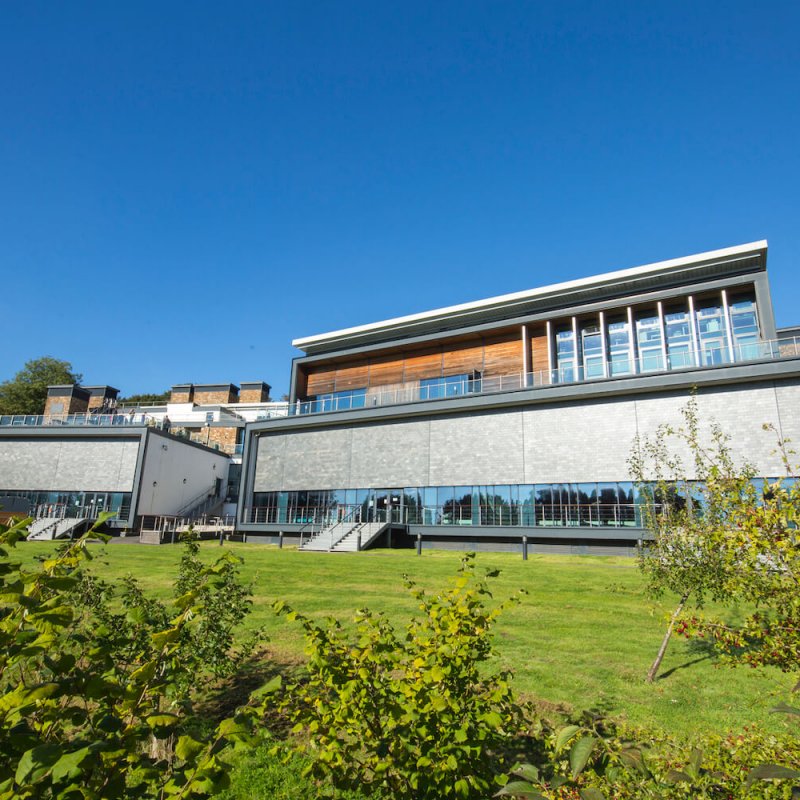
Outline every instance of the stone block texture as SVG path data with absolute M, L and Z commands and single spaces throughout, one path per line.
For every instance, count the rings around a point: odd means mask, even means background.
M 476 413 L 466 413 L 342 426 L 339 419 L 337 427 L 261 435 L 259 439 L 254 491 L 466 485 L 486 484 L 626 481 L 631 479 L 628 461 L 637 436 L 655 436 L 660 425 L 681 426 L 681 412 L 689 398 L 686 392 L 666 391 L 646 395 L 571 401 Z M 730 444 L 738 460 L 751 462 L 761 475 L 780 475 L 781 461 L 775 451 L 777 434 L 763 429 L 764 424 L 774 426 L 776 433 L 800 443 L 800 384 L 787 381 L 702 389 L 698 395 L 698 407 L 703 431 L 715 420 L 730 437 Z M 686 449 L 680 452 L 691 478 L 691 460 Z
M 73 439 L 23 440 L 12 440 L 0 439 L 0 490 L 95 491 L 113 491 L 128 492 L 132 490 L 140 442 L 139 438 L 130 440 L 98 441 Z

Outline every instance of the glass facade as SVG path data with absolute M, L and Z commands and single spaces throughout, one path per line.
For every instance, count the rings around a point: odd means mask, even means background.
M 598 314 L 551 319 L 548 323 L 549 334 L 544 335 L 541 325 L 535 335 L 536 365 L 531 372 L 531 349 L 528 350 L 526 374 L 519 373 L 527 357 L 504 357 L 505 373 L 499 373 L 484 366 L 484 370 L 444 377 L 440 375 L 400 384 L 377 385 L 363 388 L 319 395 L 300 402 L 290 413 L 315 413 L 376 406 L 527 388 L 533 386 L 561 384 L 700 367 L 711 367 L 763 358 L 791 357 L 794 351 L 761 340 L 754 287 L 742 287 L 731 292 L 730 303 L 726 291 L 674 297 L 662 304 L 618 306 Z
M 420 380 L 419 399 L 424 400 L 463 395 L 471 393 L 477 393 L 481 391 L 481 374 L 476 372 L 459 374 L 442 378 L 434 378 Z
M 0 492 L 0 507 L 4 496 L 22 497 L 30 501 L 32 513 L 38 511 L 43 515 L 55 515 L 63 512 L 64 516 L 73 518 L 85 516 L 93 518 L 101 512 L 114 512 L 121 521 L 129 518 L 131 506 L 131 493 L 113 492 L 63 491 L 50 492 L 42 491 L 8 491 Z
M 556 331 L 556 346 L 557 380 L 554 382 L 563 383 L 568 383 L 576 380 L 576 346 L 574 332 L 572 327 L 559 326 Z
M 310 398 L 307 404 L 308 408 L 304 413 L 315 413 L 362 408 L 365 406 L 366 396 L 366 388 L 352 389 L 318 395 Z
M 246 514 L 247 522 L 266 524 L 276 523 L 329 525 L 346 519 L 363 522 L 392 522 L 403 525 L 565 528 L 577 527 L 602 528 L 639 528 L 643 526 L 645 506 L 658 507 L 663 503 L 682 504 L 690 497 L 702 507 L 701 483 L 689 482 L 678 492 L 660 498 L 655 484 L 635 484 L 631 482 L 589 482 L 582 483 L 446 486 L 381 489 L 354 489 L 255 493 L 253 506 Z M 759 478 L 752 481 L 760 494 L 778 478 Z M 792 479 L 782 478 L 783 485 Z
M 382 489 L 353 489 L 254 493 L 250 521 L 257 523 L 329 524 L 346 519 L 428 525 L 563 527 L 636 527 L 641 525 L 641 500 L 630 482 L 605 483 L 447 486 Z

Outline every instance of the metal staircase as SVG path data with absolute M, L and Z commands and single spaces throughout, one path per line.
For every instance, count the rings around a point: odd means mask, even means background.
M 59 518 L 45 517 L 36 520 L 29 525 L 27 541 L 48 541 L 63 538 L 72 538 L 77 533 L 81 533 L 92 524 L 93 519 L 86 517 L 78 517 L 74 518 L 68 517 Z
M 365 549 L 387 529 L 391 526 L 392 522 L 360 522 L 360 508 L 344 519 L 322 528 L 308 540 L 300 544 L 300 549 L 305 551 L 328 552 L 356 552 Z

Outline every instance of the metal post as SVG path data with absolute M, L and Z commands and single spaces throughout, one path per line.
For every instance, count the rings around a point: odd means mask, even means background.
M 525 534 L 522 538 L 522 554 L 523 560 L 528 561 L 528 538 Z
M 223 547 L 224 539 L 224 529 L 220 528 L 219 545 Z
M 357 534 L 356 549 L 357 553 L 361 551 L 362 536 L 360 529 Z
M 284 535 L 283 531 L 279 531 L 279 544 L 278 542 L 279 549 L 282 549 L 283 545 Z
M 421 555 L 422 551 L 422 537 L 420 533 L 417 534 L 416 547 L 416 552 L 418 556 Z

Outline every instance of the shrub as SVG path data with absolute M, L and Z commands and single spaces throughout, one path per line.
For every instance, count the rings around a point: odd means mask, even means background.
M 29 570 L 9 559 L 9 550 L 25 533 L 24 522 L 8 528 L 0 525 L 0 800 L 15 798 L 179 798 L 211 794 L 227 781 L 228 764 L 219 755 L 228 743 L 248 740 L 248 715 L 223 720 L 205 742 L 191 735 L 191 718 L 185 705 L 171 701 L 184 670 L 180 664 L 182 643 L 205 619 L 209 589 L 226 568 L 224 561 L 201 568 L 192 586 L 169 607 L 166 619 L 152 629 L 142 629 L 126 646 L 125 658 L 120 658 L 120 639 L 91 605 L 78 601 L 86 560 L 91 559 L 86 537 L 65 546 Z M 167 758 L 152 751 L 153 741 L 175 740 Z M 96 529 L 86 536 L 98 537 Z
M 287 705 L 297 735 L 305 735 L 312 758 L 307 773 L 329 781 L 337 788 L 358 789 L 367 794 L 385 794 L 395 800 L 484 797 L 502 783 L 503 750 L 522 728 L 523 713 L 513 696 L 508 672 L 489 673 L 485 666 L 492 656 L 491 626 L 510 600 L 488 607 L 491 596 L 487 581 L 498 573 L 477 577 L 472 553 L 464 561 L 450 589 L 430 597 L 406 577 L 406 586 L 419 603 L 419 613 L 398 633 L 382 615 L 363 610 L 357 612 L 355 632 L 349 636 L 335 619 L 321 625 L 277 602 L 275 610 L 299 621 L 305 629 L 309 679 L 290 688 Z

